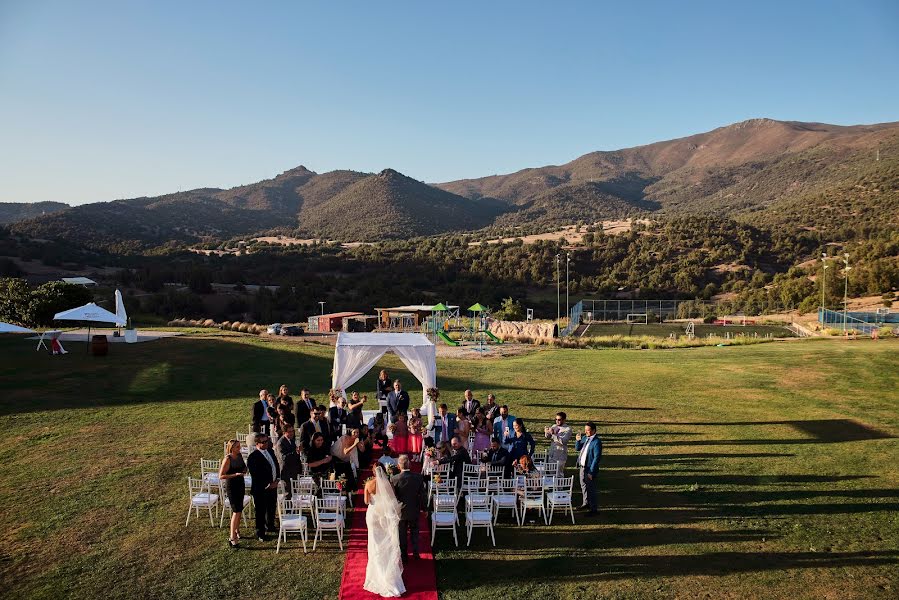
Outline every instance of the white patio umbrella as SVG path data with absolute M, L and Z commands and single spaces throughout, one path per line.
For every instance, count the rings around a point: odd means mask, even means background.
M 61 312 L 54 315 L 54 320 L 59 320 L 80 321 L 88 323 L 88 353 L 90 348 L 90 333 L 91 323 L 95 322 L 102 323 L 109 323 L 122 326 L 126 324 L 119 316 L 93 303 L 88 304 Z
M 126 326 L 128 317 L 124 305 L 122 295 L 119 289 L 115 289 L 115 313 L 117 317 L 121 320 L 122 326 Z
M 36 333 L 36 331 L 31 329 L 8 323 L 4 322 L 0 322 L 0 333 Z

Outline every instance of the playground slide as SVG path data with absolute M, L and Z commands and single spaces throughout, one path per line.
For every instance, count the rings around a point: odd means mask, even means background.
M 453 346 L 459 346 L 459 343 L 450 338 L 445 332 L 439 331 L 437 335 L 442 340 L 448 345 Z
M 497 337 L 488 330 L 485 330 L 484 333 L 486 334 L 487 338 L 498 344 L 502 344 L 504 342 L 499 338 Z

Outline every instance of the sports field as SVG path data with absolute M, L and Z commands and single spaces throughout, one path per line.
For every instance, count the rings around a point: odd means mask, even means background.
M 683 338 L 686 332 L 686 323 L 667 323 L 630 324 L 624 323 L 591 323 L 582 337 L 620 335 L 627 336 L 649 336 L 666 338 L 673 334 Z M 754 337 L 774 337 L 778 338 L 795 337 L 795 334 L 785 327 L 774 325 L 748 325 L 744 326 L 736 325 L 723 326 L 706 324 L 695 324 L 695 332 L 696 337 L 716 336 L 724 338 L 728 336 L 733 337 L 741 336 Z
M 447 533 L 437 536 L 438 588 L 445 599 L 493 598 L 895 598 L 899 587 L 899 345 L 896 341 L 805 340 L 757 345 L 660 351 L 542 349 L 520 357 L 438 360 L 441 400 L 457 399 L 468 386 L 481 398 L 492 390 L 536 431 L 561 407 L 576 424 L 595 419 L 606 447 L 599 480 L 601 513 L 598 519 L 499 527 L 496 550 L 480 535 L 470 549 L 455 549 Z M 198 472 L 200 458 L 219 458 L 223 440 L 246 427 L 251 402 L 260 387 L 308 385 L 319 399 L 329 386 L 333 348 L 243 336 L 194 336 L 128 346 L 115 344 L 106 358 L 86 357 L 74 343 L 68 356 L 51 358 L 21 339 L 0 339 L 0 458 L 0 540 L 4 596 L 15 598 L 191 598 L 249 597 L 258 593 L 258 574 L 265 573 L 264 595 L 274 598 L 336 598 L 344 558 L 334 542 L 305 557 L 295 542 L 277 556 L 272 545 L 249 541 L 236 553 L 227 547 L 226 532 L 195 520 L 185 529 L 186 477 Z M 398 360 L 378 364 L 402 374 Z M 373 372 L 359 389 L 373 388 Z

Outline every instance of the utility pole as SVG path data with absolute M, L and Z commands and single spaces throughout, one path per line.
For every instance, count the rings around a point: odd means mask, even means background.
M 822 299 L 821 303 L 822 313 L 822 320 L 824 317 L 823 309 L 826 309 L 826 270 L 828 266 L 826 262 L 827 260 L 827 252 L 823 253 L 822 254 L 823 271 L 822 274 Z
M 323 301 L 319 301 L 318 303 L 320 304 L 321 310 L 321 314 L 323 317 L 324 313 L 324 307 L 323 309 L 325 302 Z
M 849 253 L 844 253 L 844 276 L 845 280 L 844 285 L 844 304 L 843 327 L 844 334 L 847 330 L 848 304 L 848 284 L 849 272 L 851 268 L 849 265 Z

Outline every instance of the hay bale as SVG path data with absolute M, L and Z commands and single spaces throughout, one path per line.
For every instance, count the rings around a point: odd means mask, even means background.
M 206 327 L 214 327 L 216 322 L 212 319 L 205 319 L 207 320 L 203 321 L 203 326 Z
M 244 324 L 239 321 L 236 321 L 232 323 L 231 327 L 231 331 L 239 331 L 241 326 Z
M 551 323 L 532 323 L 512 321 L 494 321 L 489 322 L 489 329 L 491 333 L 504 340 L 508 338 L 510 339 L 526 337 L 532 340 L 540 338 L 552 338 L 556 337 L 556 331 L 555 324 Z
M 224 330 L 230 330 L 231 324 L 231 322 L 229 321 L 224 321 L 220 326 L 221 329 Z
M 242 333 L 248 333 L 250 328 L 250 324 L 246 323 L 242 323 L 239 327 L 238 330 Z
M 254 325 L 254 333 L 258 335 L 266 333 L 267 329 L 268 328 L 264 325 L 260 325 L 256 324 L 258 325 Z

